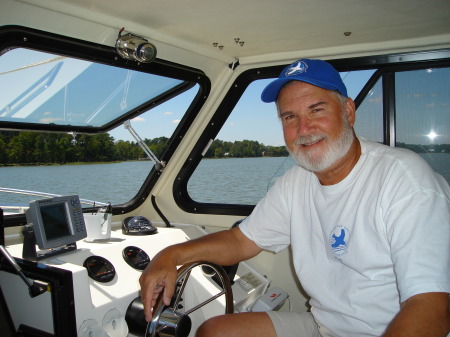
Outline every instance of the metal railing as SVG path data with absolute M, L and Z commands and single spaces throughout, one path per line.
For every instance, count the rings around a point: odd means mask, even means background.
M 0 187 L 0 193 L 11 193 L 25 195 L 34 196 L 43 198 L 47 198 L 58 197 L 62 195 L 56 194 L 36 191 L 17 189 L 4 187 Z M 28 209 L 28 204 L 0 203 L 0 208 L 2 208 L 5 214 L 20 214 L 25 213 L 26 209 Z M 92 206 L 108 206 L 109 203 L 102 202 L 85 199 L 80 198 L 80 202 L 85 205 Z

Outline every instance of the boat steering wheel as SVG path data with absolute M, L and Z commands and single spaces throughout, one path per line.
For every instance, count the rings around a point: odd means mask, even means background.
M 208 262 L 192 262 L 184 265 L 178 269 L 178 274 L 176 282 L 177 286 L 173 297 L 169 306 L 164 305 L 162 301 L 162 294 L 159 298 L 154 311 L 152 321 L 148 323 L 146 330 L 145 337 L 167 337 L 171 336 L 178 337 L 187 337 L 191 329 L 191 320 L 188 315 L 193 312 L 223 295 L 225 295 L 225 314 L 233 314 L 233 298 L 230 280 L 222 267 Z M 220 292 L 194 307 L 183 313 L 177 311 L 178 306 L 192 269 L 198 266 L 206 266 L 212 269 L 219 277 L 222 288 Z

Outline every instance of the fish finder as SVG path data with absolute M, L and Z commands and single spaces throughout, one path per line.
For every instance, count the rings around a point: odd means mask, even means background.
M 76 249 L 76 241 L 86 238 L 87 234 L 81 205 L 79 197 L 75 194 L 70 196 L 63 196 L 46 199 L 34 200 L 29 203 L 29 207 L 26 212 L 27 224 L 23 230 L 24 238 L 24 246 L 23 257 L 34 260 Z M 36 243 L 40 249 L 49 250 L 48 252 L 36 252 Z

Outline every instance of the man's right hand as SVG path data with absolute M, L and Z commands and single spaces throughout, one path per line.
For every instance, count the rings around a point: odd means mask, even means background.
M 152 311 L 158 298 L 162 294 L 162 300 L 165 305 L 169 305 L 174 294 L 175 290 L 177 275 L 177 267 L 187 263 L 198 261 L 205 261 L 221 265 L 231 265 L 250 258 L 258 254 L 262 249 L 249 239 L 237 227 L 229 230 L 225 230 L 203 236 L 197 239 L 178 244 L 165 248 L 155 256 L 143 272 L 139 280 L 141 288 L 141 297 L 144 308 L 145 318 L 149 323 L 152 318 Z
M 164 305 L 170 305 L 171 299 L 174 293 L 177 276 L 177 271 L 176 258 L 170 248 L 163 250 L 155 256 L 143 272 L 139 280 L 141 288 L 141 297 L 144 308 L 144 312 L 147 322 L 151 321 L 153 313 L 153 310 L 160 295 L 162 292 L 162 300 Z

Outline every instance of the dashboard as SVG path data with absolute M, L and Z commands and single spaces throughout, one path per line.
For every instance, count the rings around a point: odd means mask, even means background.
M 133 302 L 139 295 L 139 278 L 144 268 L 159 251 L 170 245 L 186 241 L 207 234 L 200 226 L 182 225 L 175 228 L 158 228 L 158 234 L 143 236 L 126 235 L 120 230 L 113 230 L 109 239 L 96 242 L 77 241 L 77 250 L 40 260 L 34 264 L 38 271 L 28 272 L 28 276 L 37 279 L 38 274 L 42 274 L 40 278 L 45 281 L 47 271 L 56 270 L 68 274 L 72 284 L 61 287 L 61 281 L 50 284 L 52 289 L 37 297 L 31 299 L 25 285 L 16 274 L 0 269 L 0 283 L 16 329 L 23 325 L 45 332 L 57 335 L 60 320 L 70 319 L 77 323 L 72 327 L 67 327 L 67 336 L 114 337 L 143 336 L 142 328 L 131 326 L 126 320 L 127 311 Z M 256 297 L 263 294 L 271 282 L 246 263 L 240 263 L 232 286 L 235 311 L 248 311 L 250 305 Z M 199 268 L 191 273 L 190 280 L 184 292 L 181 310 L 196 306 L 205 297 L 216 294 L 218 287 L 210 274 Z M 198 310 L 190 315 L 193 322 L 192 336 L 196 329 L 204 320 L 217 314 L 223 314 L 225 305 L 220 297 L 203 310 Z M 68 296 L 57 296 L 60 288 L 72 290 L 73 297 L 69 296 L 69 306 L 73 304 L 73 311 L 60 315 L 57 309 L 68 305 L 58 304 L 59 298 Z M 22 244 L 6 246 L 12 256 L 20 259 L 22 255 Z M 137 325 L 146 326 L 144 321 Z

